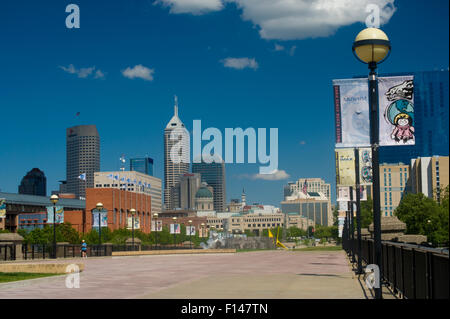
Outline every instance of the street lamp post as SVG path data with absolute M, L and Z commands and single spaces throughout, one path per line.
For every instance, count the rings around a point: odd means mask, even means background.
M 350 235 L 351 245 L 350 245 L 352 256 L 352 264 L 356 263 L 355 254 L 354 225 L 354 219 L 353 200 L 353 188 L 351 185 L 349 188 L 350 195 L 349 193 L 350 199 Z
M 174 222 L 174 228 L 173 226 L 174 232 L 174 247 L 176 247 L 176 235 L 175 226 L 177 218 L 178 217 L 174 217 L 172 218 Z
M 190 249 L 192 249 L 192 237 L 191 239 L 192 233 L 192 220 L 190 220 L 188 221 L 189 225 L 189 229 L 190 245 Z
M 158 239 L 158 223 L 157 221 L 158 217 L 158 213 L 154 213 L 153 216 L 155 220 L 155 249 L 157 249 Z
M 204 227 L 205 229 L 205 224 L 203 223 L 201 223 L 202 234 L 202 238 L 206 237 L 205 236 L 205 232 L 204 234 L 205 230 Z
M 103 204 L 100 202 L 96 204 L 96 206 L 98 214 L 98 220 L 99 226 L 98 224 L 99 230 L 99 245 L 101 245 L 101 213 L 103 209 Z
M 355 168 L 356 204 L 356 209 L 357 231 L 357 269 L 356 274 L 363 274 L 362 267 L 362 247 L 361 224 L 361 204 L 360 200 L 361 196 L 360 192 L 361 190 L 360 181 L 359 152 L 358 148 L 354 148 L 355 162 Z
M 376 70 L 378 64 L 383 62 L 389 55 L 391 48 L 390 42 L 386 34 L 378 28 L 368 28 L 361 31 L 357 36 L 353 44 L 352 50 L 357 59 L 364 63 L 368 64 L 369 70 L 369 93 L 370 127 L 370 140 L 372 152 L 373 190 L 373 213 L 374 235 L 374 260 L 380 271 L 380 278 L 382 278 L 381 230 L 380 194 L 379 167 L 379 155 L 378 151 L 379 143 L 378 102 L 378 87 Z M 379 288 L 375 288 L 375 299 L 382 299 L 381 282 Z
M 50 197 L 50 200 L 53 204 L 53 258 L 57 259 L 55 258 L 57 257 L 56 255 L 56 204 L 60 198 L 55 194 Z
M 132 216 L 132 246 L 133 251 L 135 250 L 134 241 L 134 217 L 136 213 L 136 211 L 133 207 L 131 210 L 130 208 L 130 213 Z

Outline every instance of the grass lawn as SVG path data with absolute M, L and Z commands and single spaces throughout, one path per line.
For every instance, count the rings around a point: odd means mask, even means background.
M 295 251 L 338 251 L 342 250 L 342 246 L 338 245 L 340 246 L 319 246 L 311 247 L 299 248 L 293 250 Z
M 16 281 L 45 277 L 54 276 L 60 274 L 42 273 L 23 273 L 19 272 L 13 273 L 8 273 L 0 272 L 0 283 Z

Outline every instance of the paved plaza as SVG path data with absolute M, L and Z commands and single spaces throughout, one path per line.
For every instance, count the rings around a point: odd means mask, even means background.
M 80 259 L 73 259 L 74 262 L 84 262 L 86 268 L 80 275 L 80 288 L 66 288 L 66 275 L 0 284 L 0 299 L 15 298 L 108 298 L 195 299 L 225 299 L 229 298 L 246 299 L 301 299 L 305 298 L 330 299 L 364 299 L 365 295 L 360 283 L 353 275 L 344 251 L 316 252 L 284 251 L 257 251 L 238 253 L 142 256 L 111 257 Z M 71 262 L 66 259 L 57 262 Z

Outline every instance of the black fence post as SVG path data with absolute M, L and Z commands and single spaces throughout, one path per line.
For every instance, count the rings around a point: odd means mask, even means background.
M 433 299 L 433 276 L 432 272 L 433 266 L 433 255 L 429 252 L 427 252 L 426 255 L 426 264 L 427 290 L 427 299 Z
M 412 294 L 414 299 L 416 299 L 416 278 L 415 274 L 416 270 L 415 259 L 415 250 L 416 249 L 412 248 L 412 284 L 412 289 L 413 293 Z

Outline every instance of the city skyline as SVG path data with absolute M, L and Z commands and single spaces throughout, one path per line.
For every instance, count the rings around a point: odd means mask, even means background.
M 80 30 L 66 30 L 64 24 L 64 5 L 48 6 L 44 9 L 30 1 L 28 9 L 18 9 L 12 4 L 2 4 L 0 34 L 5 40 L 5 46 L 17 49 L 2 51 L 3 60 L 10 61 L 0 76 L 1 88 L 0 101 L 7 119 L 4 127 L 1 166 L 5 168 L 0 171 L 0 189 L 4 192 L 15 192 L 24 173 L 36 166 L 47 173 L 47 193 L 58 189 L 58 181 L 64 179 L 65 164 L 64 131 L 67 127 L 84 124 L 96 124 L 101 138 L 101 171 L 119 171 L 121 153 L 128 158 L 149 156 L 155 159 L 155 177 L 163 178 L 163 149 L 161 132 L 172 111 L 172 95 L 180 96 L 180 113 L 187 128 L 191 131 L 193 119 L 201 119 L 207 127 L 216 127 L 222 130 L 227 127 L 279 127 L 279 169 L 286 173 L 274 180 L 265 180 L 258 176 L 258 166 L 250 164 L 227 164 L 227 202 L 239 196 L 244 186 L 250 202 L 279 205 L 283 197 L 283 185 L 298 178 L 320 177 L 332 185 L 332 200 L 335 186 L 334 167 L 334 120 L 331 78 L 347 78 L 366 73 L 366 68 L 355 60 L 351 52 L 351 44 L 357 33 L 365 27 L 363 21 L 344 23 L 328 34 L 307 35 L 299 40 L 296 33 L 290 38 L 267 28 L 265 24 L 254 17 L 240 18 L 241 9 L 228 5 L 222 9 L 200 15 L 180 11 L 177 7 L 168 8 L 135 2 L 131 7 L 113 3 L 103 16 L 98 4 L 80 1 L 82 21 Z M 407 72 L 448 69 L 448 40 L 447 15 L 448 3 L 431 3 L 395 1 L 396 10 L 388 22 L 381 26 L 392 40 L 393 49 L 389 60 L 380 67 L 379 73 Z M 329 47 L 334 47 L 335 56 L 316 55 Z M 412 34 L 421 45 L 410 50 Z M 419 19 L 425 23 L 415 26 L 407 22 Z M 29 51 L 34 52 L 35 63 L 30 62 Z M 141 72 L 142 78 L 129 78 Z M 404 29 L 403 25 L 409 25 L 407 33 Z M 23 18 L 13 21 L 20 14 Z

